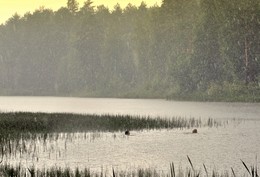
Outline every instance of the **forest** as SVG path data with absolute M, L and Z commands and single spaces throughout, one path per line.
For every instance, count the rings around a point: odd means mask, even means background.
M 42 7 L 22 16 L 15 14 L 0 26 L 0 95 L 5 96 L 25 96 L 63 96 L 96 97 L 147 98 L 165 98 L 179 100 L 226 101 L 260 101 L 260 0 L 163 0 L 161 6 L 155 5 L 149 8 L 143 1 L 138 7 L 131 4 L 122 9 L 118 3 L 111 11 L 103 5 L 94 7 L 92 0 L 87 0 L 81 8 L 76 0 L 67 0 L 67 7 L 62 7 L 56 11 Z

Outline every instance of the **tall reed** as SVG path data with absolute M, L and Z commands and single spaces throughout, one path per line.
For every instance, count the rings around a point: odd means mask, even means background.
M 201 119 L 178 117 L 167 118 L 143 116 L 119 115 L 112 115 L 78 114 L 56 113 L 40 113 L 18 112 L 13 113 L 0 113 L 0 134 L 13 134 L 29 133 L 41 133 L 64 132 L 75 132 L 98 131 L 123 131 L 127 129 L 130 130 L 155 129 L 170 128 L 183 128 L 198 127 L 202 125 Z M 8 137 L 9 139 L 13 137 Z

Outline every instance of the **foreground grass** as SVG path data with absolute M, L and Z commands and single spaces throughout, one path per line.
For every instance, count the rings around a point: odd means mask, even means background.
M 36 169 L 35 167 L 27 168 L 19 166 L 14 167 L 9 165 L 5 164 L 0 165 L 0 175 L 3 177 L 18 177 L 22 176 L 41 177 L 104 177 L 108 176 L 117 177 L 198 177 L 202 176 L 209 177 L 234 177 L 239 176 L 248 177 L 259 177 L 258 173 L 258 169 L 257 165 L 247 166 L 241 159 L 241 167 L 243 166 L 244 170 L 244 174 L 237 174 L 231 166 L 230 171 L 225 171 L 219 172 L 214 170 L 210 172 L 203 163 L 203 170 L 199 170 L 195 169 L 189 157 L 187 156 L 190 166 L 184 170 L 180 168 L 176 170 L 173 163 L 170 164 L 168 173 L 161 172 L 154 169 L 148 168 L 144 169 L 140 168 L 130 171 L 117 171 L 112 168 L 111 172 L 104 172 L 103 169 L 100 173 L 96 172 L 92 172 L 87 168 L 81 170 L 78 168 L 73 169 L 69 168 L 64 168 L 55 167 L 48 169 Z
M 174 117 L 170 119 L 145 117 L 125 115 L 89 115 L 78 114 L 56 113 L 40 113 L 18 112 L 13 113 L 0 113 L 0 134 L 31 133 L 48 133 L 71 132 L 76 132 L 99 131 L 111 131 L 109 132 L 118 131 L 132 130 L 153 129 L 176 128 L 183 128 L 198 127 L 202 125 L 201 119 L 189 118 Z M 206 123 L 210 126 L 214 125 L 216 122 L 211 119 Z

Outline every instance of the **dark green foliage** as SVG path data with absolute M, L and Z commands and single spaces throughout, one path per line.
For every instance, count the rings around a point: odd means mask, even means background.
M 15 14 L 5 24 L 0 26 L 0 95 L 39 95 L 72 96 L 158 98 L 166 98 L 187 100 L 230 101 L 260 101 L 259 83 L 260 75 L 260 47 L 259 43 L 260 33 L 260 5 L 259 0 L 164 0 L 161 7 L 157 6 L 147 7 L 144 2 L 138 7 L 129 4 L 124 10 L 118 5 L 110 12 L 104 5 L 94 8 L 91 0 L 87 0 L 80 9 L 76 0 L 67 0 L 67 6 L 55 11 L 48 9 L 41 8 L 32 13 L 28 13 L 23 16 Z M 237 86 L 242 89 L 237 91 L 233 85 Z

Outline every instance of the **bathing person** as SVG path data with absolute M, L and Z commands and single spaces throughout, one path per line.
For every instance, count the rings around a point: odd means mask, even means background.
M 126 130 L 125 133 L 125 135 L 130 135 L 130 131 L 128 130 Z
M 198 133 L 197 129 L 193 129 L 192 132 L 193 133 Z

